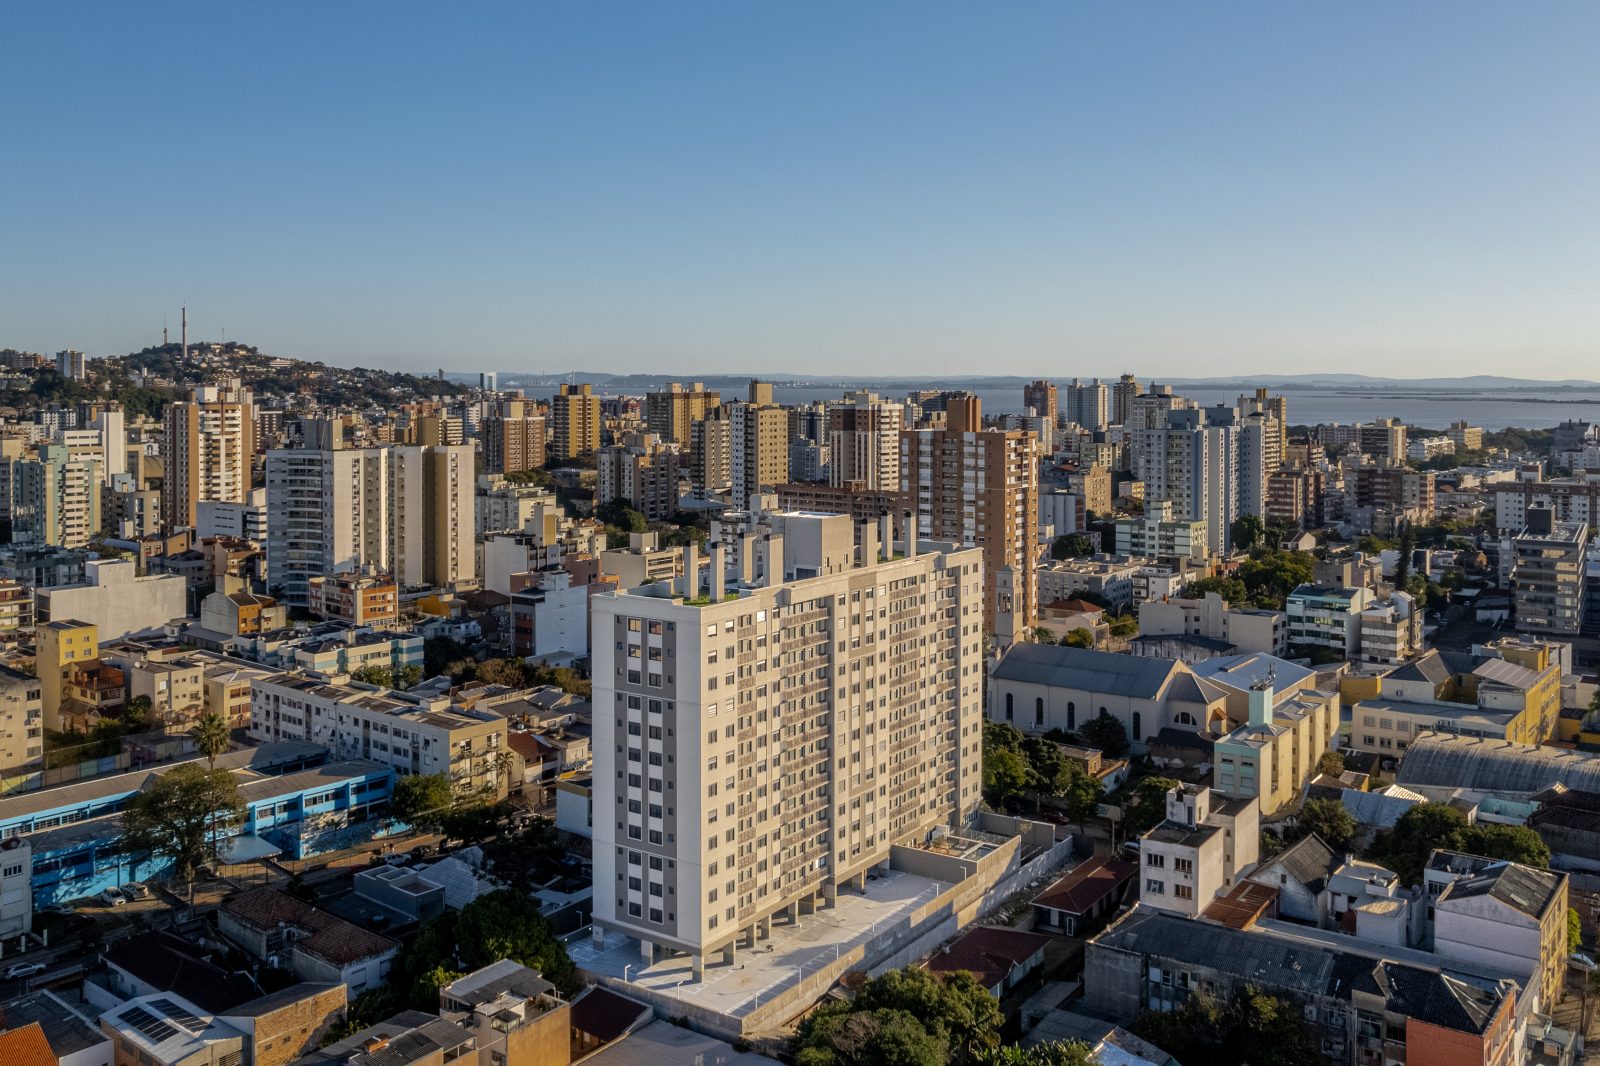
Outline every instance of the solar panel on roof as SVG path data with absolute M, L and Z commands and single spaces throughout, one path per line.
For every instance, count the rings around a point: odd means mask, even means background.
M 206 1024 L 202 1019 L 186 1009 L 181 1007 L 170 999 L 164 997 L 148 1001 L 152 1006 L 159 1010 L 167 1017 L 193 1031 L 199 1032 L 205 1030 Z
M 133 1006 L 124 1012 L 122 1016 L 125 1023 L 139 1032 L 152 1042 L 158 1044 L 180 1034 L 178 1029 L 165 1020 L 156 1016 L 142 1006 Z

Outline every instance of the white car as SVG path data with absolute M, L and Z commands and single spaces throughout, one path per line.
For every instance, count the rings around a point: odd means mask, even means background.
M 42 972 L 46 969 L 45 964 L 38 962 L 13 964 L 4 971 L 2 979 L 9 980 L 24 978 Z
M 401 852 L 391 852 L 383 856 L 383 862 L 391 866 L 403 866 L 411 860 L 409 854 Z
M 108 887 L 100 893 L 98 897 L 102 903 L 113 907 L 126 905 L 127 899 L 116 887 Z
M 127 899 L 138 900 L 148 899 L 152 897 L 152 892 L 145 884 L 137 882 L 131 882 L 121 886 L 121 892 Z

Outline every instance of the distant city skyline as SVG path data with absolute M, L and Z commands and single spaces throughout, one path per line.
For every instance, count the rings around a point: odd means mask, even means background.
M 428 7 L 294 11 L 193 6 L 19 9 L 8 24 L 12 60 L 0 76 L 11 110 L 0 347 L 115 355 L 155 344 L 188 304 L 191 339 L 235 338 L 281 356 L 427 372 L 438 369 L 916 376 L 1106 374 L 1120 367 L 1154 378 L 1340 371 L 1403 377 L 1492 374 L 1543 379 L 1600 377 L 1600 208 L 1587 189 L 1600 164 L 1592 58 L 1600 7 L 1561 3 L 1531 8 L 1429 4 L 1316 9 L 1245 3 L 1223 8 L 917 5 L 766 7 L 485 6 L 447 14 Z

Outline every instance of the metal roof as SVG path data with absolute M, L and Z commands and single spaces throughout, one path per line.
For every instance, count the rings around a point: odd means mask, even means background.
M 1038 684 L 1141 699 L 1156 699 L 1180 665 L 1175 660 L 1136 656 L 1043 644 L 1021 643 L 1012 646 L 990 675 L 997 680 Z

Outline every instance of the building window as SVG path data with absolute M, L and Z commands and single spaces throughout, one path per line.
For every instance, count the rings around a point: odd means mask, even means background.
M 1069 701 L 1067 705 L 1067 728 L 1070 732 L 1075 729 L 1075 702 Z
M 1008 722 L 1013 720 L 1013 695 L 1009 692 L 1005 694 L 1005 718 Z
M 1145 883 L 1145 893 L 1151 895 L 1165 895 L 1165 886 L 1163 881 L 1152 879 L 1147 879 Z
M 1042 697 L 1036 698 L 1035 715 L 1035 725 L 1043 727 L 1045 719 L 1045 712 L 1044 701 Z
M 1135 711 L 1132 715 L 1132 740 L 1137 741 L 1141 740 L 1142 736 L 1142 729 L 1141 712 Z

